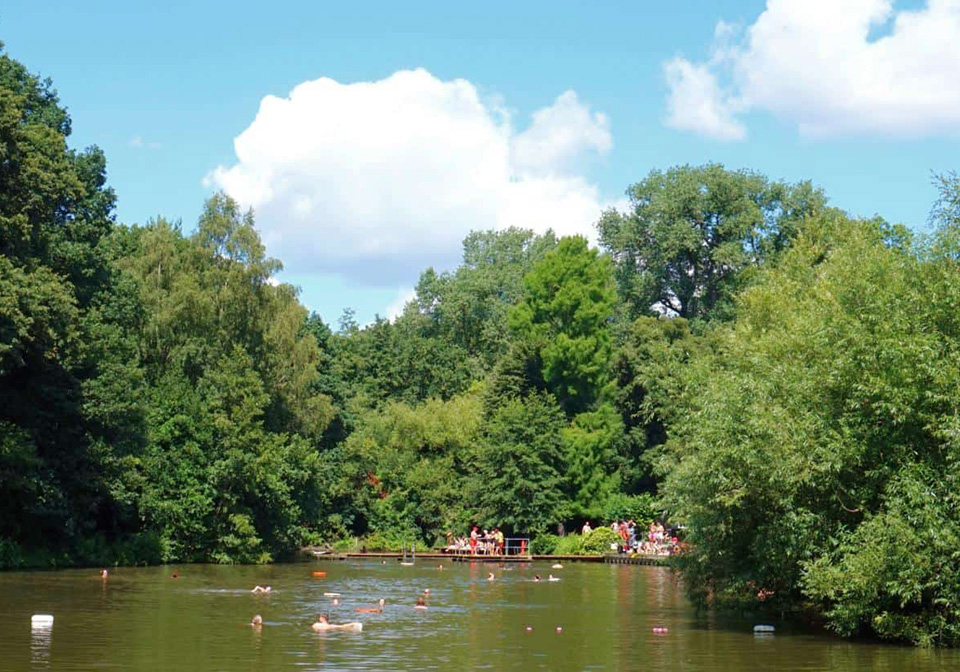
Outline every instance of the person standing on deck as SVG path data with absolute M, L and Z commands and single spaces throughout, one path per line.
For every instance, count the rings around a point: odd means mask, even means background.
M 471 555 L 476 555 L 476 551 L 478 539 L 478 527 L 474 525 L 470 533 L 470 538 L 469 542 L 471 551 Z

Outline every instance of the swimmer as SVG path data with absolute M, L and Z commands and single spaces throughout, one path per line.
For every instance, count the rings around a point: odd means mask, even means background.
M 256 594 L 266 593 L 270 593 L 272 590 L 271 586 L 264 586 L 256 585 L 250 592 Z
M 106 580 L 108 577 L 108 569 L 104 568 L 100 570 L 99 574 L 102 579 Z
M 420 596 L 422 597 L 418 597 L 415 605 L 415 609 L 426 609 L 428 608 L 425 602 L 425 601 L 424 597 Z
M 383 609 L 385 605 L 385 601 L 382 597 L 378 602 L 379 608 L 356 608 L 355 611 L 357 613 L 382 613 Z
M 430 592 L 430 590 L 429 588 L 425 588 L 424 591 L 423 591 L 426 596 L 429 596 Z
M 177 579 L 178 578 L 178 574 L 175 570 L 171 575 L 173 579 Z
M 328 614 L 322 614 L 317 617 L 317 621 L 311 626 L 313 631 L 318 632 L 322 632 L 332 630 L 339 630 L 362 631 L 362 623 L 356 622 L 341 624 L 330 624 Z
M 444 568 L 442 564 L 438 564 L 437 569 L 439 570 L 437 571 L 442 571 Z
M 340 603 L 339 598 L 333 598 L 332 603 L 333 606 L 339 606 Z
M 554 577 L 551 573 L 548 577 L 548 580 L 552 582 L 555 581 L 561 581 L 561 579 L 557 577 Z
M 489 581 L 493 581 L 497 578 L 495 576 L 491 571 L 489 574 L 488 572 L 487 580 Z
M 253 617 L 250 625 L 256 629 L 259 629 L 262 625 L 263 621 L 262 616 L 258 614 Z
M 541 582 L 542 580 L 541 576 L 538 573 L 536 576 L 535 574 L 533 581 L 536 582 Z

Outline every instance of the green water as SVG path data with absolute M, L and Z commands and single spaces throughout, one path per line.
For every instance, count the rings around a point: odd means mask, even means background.
M 697 614 L 685 601 L 670 571 L 661 568 L 572 563 L 557 571 L 542 563 L 505 570 L 486 565 L 444 562 L 444 572 L 422 559 L 413 567 L 376 561 L 300 563 L 262 567 L 193 566 L 112 570 L 106 583 L 92 570 L 0 574 L 0 667 L 4 670 L 79 670 L 102 669 L 173 670 L 321 669 L 716 670 L 960 670 L 960 652 L 924 650 L 847 641 L 806 633 L 778 623 L 775 636 L 757 637 L 751 632 L 755 621 Z M 313 633 L 309 626 L 318 612 L 330 612 L 332 622 L 363 621 L 363 633 Z M 51 629 L 32 629 L 30 617 L 37 612 L 55 615 Z M 381 596 L 388 602 L 382 614 L 354 613 L 355 608 L 373 607 Z M 414 599 L 427 587 L 431 591 L 427 611 L 413 609 Z M 563 578 L 559 583 L 533 583 L 534 572 L 545 576 L 552 571 Z M 248 591 L 256 584 L 273 586 L 272 594 L 257 597 Z M 248 624 L 254 613 L 262 614 L 265 624 L 258 631 Z M 341 606 L 333 606 L 323 592 L 341 592 Z M 666 636 L 651 633 L 659 625 L 670 629 Z M 312 570 L 326 570 L 327 578 L 312 578 Z M 492 568 L 498 580 L 485 579 Z

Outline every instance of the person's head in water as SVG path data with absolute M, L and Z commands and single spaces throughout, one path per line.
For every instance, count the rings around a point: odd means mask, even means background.
M 535 574 L 534 580 L 535 582 L 539 582 L 542 580 L 540 575 L 538 573 L 536 576 Z
M 251 622 L 251 626 L 258 627 L 262 626 L 263 621 L 262 616 L 258 614 L 253 617 L 253 618 Z
M 106 568 L 102 568 L 99 573 L 102 578 L 106 579 L 108 576 L 108 571 Z
M 426 608 L 425 598 L 421 596 L 417 598 L 415 607 L 419 608 Z
M 317 622 L 323 624 L 328 624 L 329 622 L 329 618 L 328 614 L 324 613 L 323 614 L 319 614 L 317 617 Z

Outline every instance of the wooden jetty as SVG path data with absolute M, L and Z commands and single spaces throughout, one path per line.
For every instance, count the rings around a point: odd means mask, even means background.
M 453 554 L 438 552 L 420 552 L 416 557 L 425 561 L 445 560 L 455 562 L 505 563 L 550 562 L 583 562 L 630 565 L 667 566 L 668 557 L 664 556 L 610 554 L 604 555 L 513 555 L 506 556 L 486 555 Z M 315 553 L 314 557 L 318 560 L 342 561 L 347 560 L 401 560 L 405 557 L 400 552 L 391 552 L 369 551 L 371 552 Z

